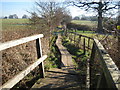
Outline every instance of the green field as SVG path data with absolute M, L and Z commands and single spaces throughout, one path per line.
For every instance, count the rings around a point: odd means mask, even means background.
M 20 24 L 25 23 L 29 23 L 29 20 L 27 19 L 2 19 L 2 24 Z
M 29 19 L 0 19 L 1 23 L 0 21 L 0 24 L 2 24 L 2 30 L 16 30 L 21 28 L 22 30 L 22 28 L 25 29 L 25 28 L 31 26 L 29 25 L 26 26 L 25 24 L 27 23 L 28 24 L 29 23 Z M 96 21 L 92 21 L 78 20 L 73 20 L 70 22 L 78 24 L 87 25 L 94 28 L 94 26 L 95 28 L 97 24 Z
M 96 27 L 97 25 L 97 21 L 92 21 L 80 20 L 72 20 L 71 22 L 76 24 L 87 25 L 91 27 Z
M 25 29 L 31 26 L 29 25 L 25 25 L 29 23 L 29 20 L 27 19 L 1 19 L 2 22 L 0 22 L 2 25 L 2 29 L 3 31 L 8 30 L 6 31 L 15 30 Z

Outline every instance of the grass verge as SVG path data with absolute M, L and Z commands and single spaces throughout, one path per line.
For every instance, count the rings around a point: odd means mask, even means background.
M 60 64 L 60 53 L 58 48 L 55 43 L 56 43 L 57 36 L 55 34 L 52 38 L 50 48 L 50 53 L 48 54 L 48 58 L 44 61 L 46 61 L 45 68 L 45 70 L 49 70 L 51 68 L 59 68 Z

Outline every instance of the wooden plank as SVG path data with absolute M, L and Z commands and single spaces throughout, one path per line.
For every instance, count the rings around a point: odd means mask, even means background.
M 42 52 L 41 41 L 38 37 L 38 39 L 36 39 L 36 44 L 37 56 L 38 60 L 41 56 L 42 58 Z M 39 66 L 39 70 L 42 78 L 46 77 L 45 76 L 44 69 L 44 65 L 42 61 L 41 64 Z
M 3 50 L 8 49 L 8 48 L 16 46 L 30 41 L 34 40 L 38 38 L 42 38 L 43 36 L 43 34 L 38 34 L 40 35 L 36 35 L 28 37 L 23 38 L 16 40 L 10 41 L 3 43 L 0 44 L 0 51 Z
M 34 67 L 36 67 L 47 58 L 47 55 L 45 55 L 40 58 L 41 59 L 36 60 L 36 62 L 35 62 L 27 67 L 27 68 L 15 76 L 3 85 L 0 87 L 0 90 L 5 88 L 9 88 L 8 89 L 13 87 L 15 85 L 21 80 L 29 73 L 34 69 L 36 68 Z
M 101 43 L 96 39 L 94 39 L 96 45 L 95 45 L 99 56 L 101 61 L 100 61 L 103 68 L 103 70 L 105 77 L 107 81 L 108 87 L 111 88 L 118 88 L 120 84 L 120 83 L 118 83 L 119 78 L 120 76 L 120 72 L 118 68 L 115 63 L 114 63 L 112 59 L 109 55 L 105 50 Z

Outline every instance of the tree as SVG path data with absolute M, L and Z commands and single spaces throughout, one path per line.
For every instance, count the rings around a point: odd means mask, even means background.
M 13 19 L 13 15 L 9 15 L 9 19 Z
M 35 1 L 36 7 L 35 11 L 31 12 L 32 11 L 28 11 L 31 15 L 30 21 L 31 19 L 32 23 L 33 21 L 36 29 L 37 26 L 38 28 L 43 27 L 44 27 L 44 31 L 43 29 L 42 33 L 44 32 L 45 35 L 46 33 L 48 37 L 49 34 L 49 37 L 51 37 L 51 32 L 56 30 L 56 27 L 62 23 L 64 22 L 64 27 L 66 22 L 67 24 L 69 14 L 61 4 L 61 3 L 50 1 L 46 2 L 44 1 L 40 1 L 40 0 L 36 2 Z M 41 30 L 40 28 L 39 30 Z M 49 39 L 50 42 L 50 38 Z M 50 47 L 50 44 L 49 45 Z
M 24 14 L 22 17 L 23 19 L 27 19 L 28 17 L 28 16 Z
M 7 16 L 6 16 L 2 19 L 7 19 Z
M 15 14 L 13 14 L 13 18 L 16 19 L 18 19 L 18 16 Z
M 15 14 L 11 15 L 9 15 L 9 18 L 12 19 L 18 19 L 18 16 Z
M 72 19 L 76 20 L 80 20 L 81 19 L 77 16 Z
M 115 2 L 111 0 L 112 1 L 108 0 L 103 0 L 105 1 L 101 0 L 97 1 L 91 0 L 73 0 L 75 1 L 70 1 L 69 4 L 71 4 L 80 8 L 85 8 L 86 11 L 91 10 L 93 10 L 97 12 L 98 14 L 98 25 L 97 32 L 99 33 L 103 33 L 104 32 L 103 27 L 102 21 L 103 17 L 103 13 L 105 13 L 110 10 L 118 8 L 117 0 L 116 2 Z
M 81 20 L 87 20 L 87 17 L 84 15 L 82 15 Z
M 118 4 L 119 5 L 118 12 L 119 13 L 118 18 L 117 28 L 118 30 L 118 60 L 120 60 L 120 0 Z
M 90 19 L 92 21 L 97 21 L 98 20 L 96 16 L 91 16 Z
M 40 19 L 37 14 L 36 12 L 31 12 L 31 18 L 29 20 L 33 23 L 31 24 L 36 25 L 38 22 L 39 24 L 39 19 Z
M 37 17 L 42 18 L 40 19 L 38 19 L 37 22 L 41 22 L 39 21 L 42 20 L 42 22 L 45 22 L 42 24 L 46 25 L 46 26 L 50 31 L 54 31 L 55 29 L 61 22 L 66 21 L 65 18 L 66 17 L 67 19 L 66 15 L 69 16 L 69 13 L 66 13 L 69 11 L 66 11 L 64 7 L 62 7 L 61 3 L 51 2 L 53 1 L 47 2 L 37 1 L 39 2 L 35 2 L 36 6 L 36 11 L 33 11 L 36 13 Z M 32 16 L 33 16 L 33 12 L 30 12 Z

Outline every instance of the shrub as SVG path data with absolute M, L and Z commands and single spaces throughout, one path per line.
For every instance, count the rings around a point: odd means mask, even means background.
M 72 23 L 68 23 L 67 26 L 68 29 L 74 29 L 87 31 L 92 29 L 90 27 L 86 25 L 76 24 Z

